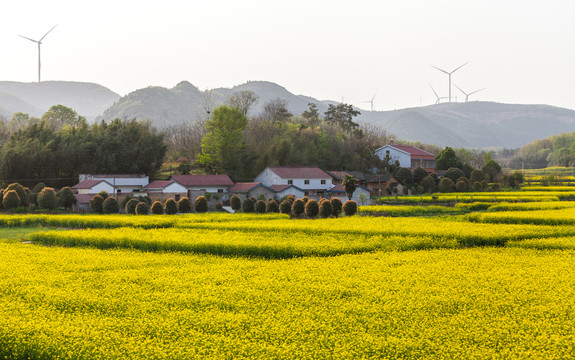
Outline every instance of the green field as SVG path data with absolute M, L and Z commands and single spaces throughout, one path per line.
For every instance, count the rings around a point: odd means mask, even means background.
M 575 212 L 570 201 L 532 202 L 466 203 L 460 209 L 416 206 L 373 208 L 366 215 L 332 219 L 292 220 L 282 215 L 211 214 L 166 216 L 0 215 L 0 249 L 0 358 L 13 359 L 343 359 L 361 358 L 524 359 L 563 359 L 573 357 L 575 342 Z

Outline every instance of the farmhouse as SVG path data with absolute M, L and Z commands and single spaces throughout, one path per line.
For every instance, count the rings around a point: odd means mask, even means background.
M 149 196 L 152 201 L 162 201 L 166 200 L 170 198 L 174 199 L 175 201 L 179 201 L 183 196 L 187 196 L 187 189 L 185 186 L 174 180 L 158 180 L 151 183 L 143 187 L 143 195 Z
M 413 146 L 395 145 L 387 144 L 377 149 L 375 152 L 378 157 L 383 161 L 387 156 L 393 162 L 398 161 L 401 167 L 413 169 L 420 167 L 424 168 L 427 172 L 434 172 L 436 166 L 435 155 Z
M 364 186 L 358 185 L 352 196 L 351 200 L 355 201 L 359 205 L 366 205 L 370 203 L 371 195 L 371 191 Z M 339 184 L 331 188 L 328 192 L 331 198 L 338 198 L 344 202 L 348 200 L 348 198 L 343 185 Z M 362 202 L 360 199 L 360 194 L 363 194 L 365 197 Z
M 236 183 L 235 185 L 228 189 L 230 195 L 237 195 L 242 201 L 246 198 L 253 197 L 253 198 L 266 200 L 271 197 L 275 197 L 275 191 L 263 184 L 258 182 L 246 182 L 242 183 Z
M 342 184 L 343 181 L 347 175 L 349 175 L 355 177 L 360 185 L 364 185 L 365 184 L 366 176 L 362 173 L 358 171 L 326 171 L 326 173 L 330 175 L 332 178 L 332 183 L 335 185 Z
M 269 187 L 277 185 L 292 185 L 304 191 L 305 196 L 318 197 L 325 197 L 329 189 L 333 187 L 331 176 L 318 167 L 304 166 L 271 166 L 265 168 L 253 181 L 260 182 Z
M 141 192 L 144 186 L 146 186 L 149 182 L 149 177 L 145 175 L 133 174 L 100 175 L 80 174 L 79 177 L 79 184 L 72 188 L 74 189 L 77 186 L 88 180 L 94 181 L 103 180 L 113 187 L 111 190 L 105 190 L 111 195 L 117 195 Z M 89 192 L 94 194 L 98 192 Z
M 182 196 L 186 196 L 190 199 L 194 199 L 201 195 L 205 195 L 207 193 L 215 199 L 223 201 L 229 200 L 229 194 L 228 189 L 235 185 L 233 182 L 227 175 L 172 175 L 171 179 L 185 188 L 185 192 Z

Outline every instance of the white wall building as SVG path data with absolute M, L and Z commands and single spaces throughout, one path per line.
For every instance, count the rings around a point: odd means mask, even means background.
M 317 167 L 289 166 L 272 166 L 264 169 L 253 181 L 260 182 L 269 187 L 276 185 L 292 185 L 304 191 L 306 196 L 325 196 L 327 191 L 334 186 L 332 184 L 331 176 Z
M 144 186 L 148 185 L 149 181 L 149 177 L 145 175 L 131 174 L 100 175 L 80 174 L 79 179 L 80 183 L 87 180 L 104 180 L 112 186 L 112 190 L 108 192 L 111 195 L 117 195 L 141 192 Z

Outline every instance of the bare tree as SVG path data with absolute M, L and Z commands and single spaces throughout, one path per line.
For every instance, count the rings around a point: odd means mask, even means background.
M 212 112 L 215 107 L 217 93 L 213 90 L 205 90 L 202 94 L 199 106 L 199 111 L 198 118 L 204 119 L 206 120 L 210 118 Z
M 264 109 L 261 117 L 266 120 L 273 121 L 278 121 L 282 122 L 288 120 L 292 115 L 287 108 L 287 101 L 282 99 L 278 98 L 274 100 L 269 101 L 264 104 Z
M 202 139 L 206 133 L 206 120 L 204 119 L 189 121 L 170 125 L 164 129 L 165 138 L 165 142 L 167 146 L 167 159 L 174 161 L 179 161 L 190 162 L 195 159 L 197 154 L 201 152 L 201 143 Z
M 253 91 L 249 90 L 243 90 L 235 93 L 228 99 L 227 104 L 232 107 L 236 108 L 242 112 L 246 117 L 250 107 L 258 100 L 258 96 Z

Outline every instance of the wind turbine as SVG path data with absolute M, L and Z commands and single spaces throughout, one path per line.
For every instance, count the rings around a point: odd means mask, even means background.
M 446 99 L 448 97 L 440 97 L 434 89 L 430 83 L 429 85 L 436 97 L 437 98 L 435 104 L 439 104 L 442 99 Z
M 370 108 L 371 110 L 369 111 L 375 111 L 374 103 L 374 99 L 376 96 L 378 91 L 376 91 L 376 92 L 373 96 L 371 100 L 367 101 L 362 101 L 359 103 L 370 103 L 371 107 Z
M 451 97 L 452 99 L 451 92 L 451 75 L 456 71 L 465 65 L 469 63 L 467 62 L 462 65 L 458 67 L 450 72 L 444 70 L 432 65 L 431 66 L 442 72 L 443 72 L 449 76 L 449 103 L 451 103 Z
M 37 43 L 38 47 L 38 82 L 41 82 L 41 47 L 42 41 L 57 25 L 54 26 L 54 27 L 50 29 L 47 33 L 38 40 L 36 40 L 20 35 L 19 36 L 32 42 Z
M 485 88 L 480 89 L 469 93 L 464 92 L 461 88 L 454 83 L 454 86 L 458 89 L 466 96 L 465 101 L 465 102 L 469 102 L 468 101 L 469 96 L 480 91 L 485 90 Z

